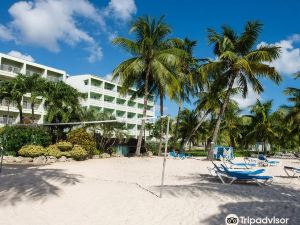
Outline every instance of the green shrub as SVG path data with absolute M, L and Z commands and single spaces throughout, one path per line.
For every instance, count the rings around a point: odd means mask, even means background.
M 57 147 L 62 151 L 71 151 L 73 147 L 73 144 L 69 142 L 65 141 L 61 141 L 57 143 L 56 142 Z
M 83 160 L 87 158 L 88 154 L 86 150 L 82 147 L 78 145 L 75 145 L 72 150 L 71 152 L 70 150 L 70 155 L 73 159 L 78 160 Z
M 150 151 L 154 154 L 152 155 L 158 155 L 158 150 L 159 144 L 154 142 L 147 142 L 146 145 L 146 151 Z
M 47 147 L 46 150 L 46 155 L 49 156 L 53 156 L 57 158 L 60 158 L 62 156 L 62 152 L 60 150 L 57 145 L 51 145 Z
M 90 134 L 83 128 L 78 128 L 80 129 L 73 130 L 69 133 L 67 137 L 67 141 L 68 141 L 75 145 L 79 145 L 85 149 L 88 154 L 90 156 L 94 154 L 96 150 L 96 143 L 94 139 L 91 134 Z
M 26 145 L 24 146 L 18 151 L 19 155 L 26 157 L 36 157 L 44 155 L 46 155 L 46 150 L 43 146 L 35 145 Z
M 10 152 L 15 152 L 17 153 L 19 149 L 23 146 L 28 145 L 40 145 L 44 147 L 48 146 L 51 142 L 51 137 L 49 133 L 44 128 L 31 126 L 30 127 L 26 126 L 8 126 L 6 127 L 1 129 L 0 134 L 0 144 L 4 147 L 5 151 Z

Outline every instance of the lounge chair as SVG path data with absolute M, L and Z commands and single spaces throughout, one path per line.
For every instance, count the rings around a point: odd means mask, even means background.
M 265 172 L 265 169 L 249 170 L 237 170 L 226 168 L 231 172 L 236 172 L 244 174 L 252 175 L 256 175 L 261 174 Z M 214 171 L 215 174 L 220 170 L 224 172 L 225 172 L 222 166 L 218 166 L 214 163 L 212 162 L 214 166 L 215 167 L 211 168 L 208 167 L 209 172 L 210 170 L 211 175 L 213 175 L 212 171 Z
M 247 162 L 236 162 L 232 161 L 232 159 L 220 157 L 220 159 L 222 159 L 224 164 L 229 168 L 232 169 L 251 169 L 251 168 L 256 166 L 257 164 L 253 162 L 245 163 Z
M 231 171 L 226 168 L 222 163 L 221 166 L 223 169 L 223 170 L 218 167 L 216 167 L 217 171 L 217 175 L 223 184 L 231 184 L 235 181 L 251 181 L 257 183 L 260 187 L 263 183 L 263 185 L 267 185 L 272 183 L 273 179 L 273 177 L 271 176 L 265 176 L 259 175 L 247 174 L 243 172 L 239 171 L 240 172 L 235 171 Z M 225 177 L 232 180 L 228 183 L 225 182 L 223 178 Z
M 178 153 L 177 156 L 178 157 L 181 159 L 190 158 L 193 156 L 190 154 L 182 153 Z
M 172 158 L 177 159 L 178 155 L 175 151 L 170 151 L 168 156 Z
M 284 166 L 284 170 L 288 177 L 296 177 L 300 178 L 300 168 L 291 167 L 287 166 Z M 288 171 L 292 172 L 292 173 L 291 175 Z
M 279 161 L 275 160 L 271 160 L 267 159 L 265 155 L 261 154 L 260 155 L 259 153 L 258 158 L 261 162 L 267 166 L 275 166 L 279 164 Z

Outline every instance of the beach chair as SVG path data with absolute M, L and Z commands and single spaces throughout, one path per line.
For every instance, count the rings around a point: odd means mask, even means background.
M 232 161 L 232 159 L 220 157 L 220 158 L 226 166 L 227 167 L 230 169 L 251 169 L 251 168 L 256 166 L 257 164 L 254 162 L 249 163 L 243 162 L 236 162 Z
M 169 157 L 174 158 L 172 159 L 177 159 L 178 155 L 174 150 L 169 152 Z
M 191 158 L 193 156 L 190 154 L 182 153 L 178 153 L 177 156 L 178 157 L 181 159 Z
M 227 168 L 228 170 L 232 172 L 236 172 L 250 175 L 256 175 L 261 174 L 265 172 L 265 169 L 249 170 L 234 170 Z M 213 167 L 214 168 L 209 168 L 208 166 L 208 169 L 212 176 L 213 174 L 214 176 L 213 172 L 214 172 L 216 176 L 219 169 L 220 170 L 224 172 L 225 172 L 222 166 L 218 166 L 214 163 L 212 161 Z
M 265 155 L 261 154 L 260 155 L 259 153 L 258 158 L 262 163 L 263 161 L 263 165 L 270 166 L 275 166 L 279 164 L 279 161 L 275 160 L 271 160 L 267 159 Z
M 239 171 L 231 171 L 226 168 L 222 163 L 221 166 L 223 169 L 223 170 L 218 167 L 216 167 L 217 171 L 217 175 L 223 184 L 227 184 L 231 185 L 233 182 L 238 181 L 251 181 L 257 183 L 260 187 L 262 184 L 265 185 L 272 184 L 273 178 L 272 176 L 267 176 L 251 174 L 248 174 L 244 172 Z M 228 183 L 225 182 L 223 178 L 225 178 L 223 177 L 230 179 L 230 182 Z
M 295 177 L 300 178 L 300 168 L 291 167 L 287 166 L 284 166 L 284 170 L 288 177 Z M 290 172 L 293 174 L 288 173 Z

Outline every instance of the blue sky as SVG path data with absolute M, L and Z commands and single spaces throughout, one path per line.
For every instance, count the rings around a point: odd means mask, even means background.
M 284 80 L 279 87 L 268 81 L 263 81 L 265 88 L 265 92 L 259 96 L 250 90 L 248 98 L 244 100 L 239 95 L 235 98 L 243 108 L 252 104 L 258 98 L 265 100 L 274 99 L 274 108 L 287 103 L 286 98 L 282 92 L 285 87 L 290 86 L 300 87 L 300 82 L 292 79 L 291 74 L 300 70 L 300 25 L 299 21 L 300 1 L 296 0 L 284 0 L 268 1 L 256 0 L 248 1 L 232 0 L 224 1 L 220 0 L 212 1 L 182 0 L 103 0 L 41 0 L 23 1 L 1 0 L 0 5 L 0 52 L 13 54 L 32 59 L 36 62 L 65 70 L 71 75 L 90 73 L 102 76 L 109 74 L 123 60 L 130 56 L 127 53 L 111 44 L 111 39 L 116 36 L 129 36 L 128 31 L 131 21 L 138 16 L 149 15 L 158 17 L 162 15 L 166 15 L 166 22 L 171 25 L 173 32 L 171 36 L 184 38 L 185 37 L 199 41 L 194 55 L 200 58 L 207 57 L 213 57 L 211 47 L 206 43 L 207 28 L 219 29 L 221 25 L 226 24 L 231 26 L 239 32 L 247 20 L 260 20 L 264 25 L 264 29 L 258 43 L 263 42 L 270 44 L 279 44 L 282 48 L 282 56 L 273 64 L 283 76 Z M 167 100 L 166 107 L 166 112 L 175 115 L 177 111 L 177 105 Z

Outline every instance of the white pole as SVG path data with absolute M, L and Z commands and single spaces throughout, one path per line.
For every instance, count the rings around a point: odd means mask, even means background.
M 162 175 L 161 181 L 160 196 L 158 197 L 162 198 L 162 194 L 164 183 L 165 170 L 166 164 L 167 148 L 169 136 L 169 128 L 170 118 L 171 117 L 167 116 L 168 120 L 167 119 L 167 124 L 166 139 L 165 147 L 164 156 L 163 164 Z

